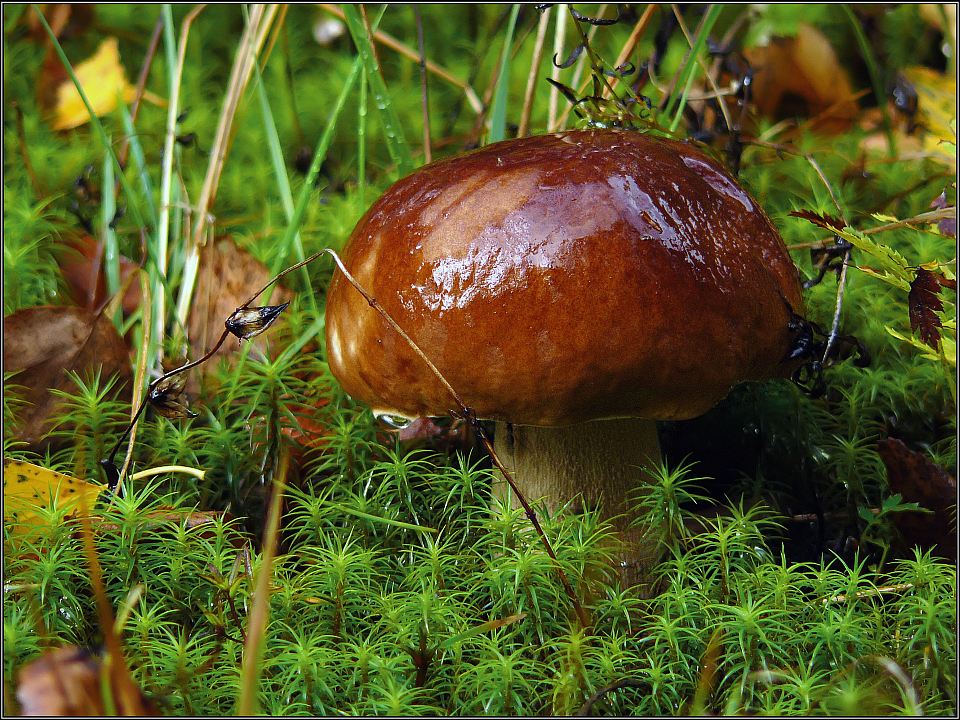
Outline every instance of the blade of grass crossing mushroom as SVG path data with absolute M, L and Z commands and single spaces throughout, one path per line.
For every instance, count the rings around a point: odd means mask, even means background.
M 497 142 L 506 138 L 506 116 L 510 78 L 510 52 L 515 28 L 520 8 L 520 4 L 513 4 L 506 30 L 500 62 L 500 66 L 492 103 L 488 143 Z
M 676 84 L 670 97 L 665 111 L 667 116 L 674 115 L 669 128 L 671 132 L 675 132 L 680 122 L 695 75 L 695 71 L 699 66 L 697 59 L 705 47 L 709 34 L 723 9 L 720 5 L 711 4 L 706 12 L 697 30 L 694 42 L 687 55 Z M 677 96 L 677 88 L 682 88 L 681 95 Z
M 387 148 L 392 160 L 396 164 L 399 175 L 407 175 L 413 168 L 412 156 L 402 128 L 392 103 L 374 51 L 370 34 L 375 31 L 375 24 L 369 31 L 364 23 L 356 6 L 346 3 L 343 8 L 347 26 L 364 66 L 365 72 L 370 84 L 370 91 L 379 113 L 380 119 L 383 125 Z
M 366 207 L 365 197 L 366 193 L 366 130 L 368 109 L 367 105 L 368 83 L 366 76 L 361 76 L 357 112 L 357 143 L 358 147 L 357 156 L 357 190 L 361 207 Z
M 38 5 L 33 3 L 32 7 L 49 38 L 54 49 L 60 61 L 74 85 L 90 117 L 91 126 L 103 145 L 104 150 L 112 162 L 112 167 L 120 172 L 116 175 L 120 181 L 133 218 L 138 225 L 142 227 L 147 226 L 139 206 L 138 198 L 125 175 L 104 128 L 92 107 L 81 84 L 78 79 L 69 60 L 66 55 Z
M 524 509 L 526 515 L 541 541 L 547 554 L 555 564 L 554 569 L 568 596 L 583 628 L 589 627 L 589 619 L 578 599 L 563 569 L 559 564 L 551 543 L 541 525 L 535 511 L 529 503 L 510 472 L 503 464 L 482 427 L 461 397 L 431 360 L 416 343 L 378 302 L 353 276 L 345 267 L 336 252 L 329 248 L 323 251 L 332 257 L 339 270 L 350 284 L 367 302 L 401 337 L 426 365 L 450 394 L 457 406 L 462 418 L 469 422 L 480 439 L 496 468 L 500 471 Z
M 564 42 L 566 26 L 567 12 L 566 4 L 559 4 L 557 8 L 553 50 L 554 50 L 553 58 L 564 58 Z M 559 91 L 556 85 L 551 85 L 549 95 L 548 120 L 547 131 L 553 133 L 557 128 L 557 115 L 559 100 Z M 561 69 L 556 63 L 551 62 L 551 79 L 555 82 L 559 81 Z

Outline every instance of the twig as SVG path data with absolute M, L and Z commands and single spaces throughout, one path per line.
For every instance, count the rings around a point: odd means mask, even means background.
M 529 128 L 537 77 L 541 65 L 544 43 L 549 22 L 551 8 L 546 8 L 542 13 L 539 19 L 530 69 L 527 81 L 518 132 L 518 137 L 523 137 L 527 135 Z M 556 93 L 556 88 L 551 89 Z
M 124 439 L 133 432 L 139 418 L 145 409 L 154 390 L 167 380 L 199 365 L 206 361 L 217 352 L 230 333 L 229 329 L 225 327 L 220 337 L 211 349 L 201 357 L 165 373 L 151 383 L 145 396 L 130 423 L 113 448 L 107 458 L 101 461 L 101 465 L 108 474 L 108 488 L 112 490 L 119 482 L 124 473 L 117 473 L 114 478 L 111 473 L 116 471 L 114 461 L 116 454 Z M 287 268 L 276 275 L 234 311 L 234 314 L 244 310 L 268 288 L 289 273 L 303 266 L 317 258 L 324 251 L 318 251 L 307 258 Z
M 838 281 L 838 287 L 834 315 L 830 331 L 821 360 L 821 363 L 825 365 L 830 354 L 839 332 L 840 318 L 842 311 L 846 280 L 851 254 L 851 249 L 847 249 L 843 257 L 840 275 Z
M 135 95 L 131 107 L 131 124 L 135 124 L 138 114 L 141 101 L 143 97 L 147 80 L 159 43 L 164 24 L 162 13 L 156 23 L 141 67 L 136 86 Z M 130 141 L 129 137 L 124 137 L 118 155 L 118 159 L 121 167 L 125 167 L 129 149 Z M 114 194 L 119 194 L 120 187 L 119 181 L 115 184 Z
M 252 6 L 249 21 L 245 28 L 235 57 L 214 140 L 210 152 L 210 161 L 197 204 L 197 216 L 189 236 L 185 255 L 183 273 L 177 307 L 177 319 L 180 327 L 186 327 L 188 312 L 198 271 L 200 246 L 204 245 L 210 217 L 209 212 L 213 204 L 226 158 L 233 125 L 241 98 L 251 76 L 255 59 L 263 45 L 279 6 L 258 4 Z
M 903 583 L 894 585 L 878 587 L 868 590 L 856 592 L 853 597 L 856 599 L 863 599 L 871 597 L 876 597 L 884 594 L 901 593 L 914 588 L 914 584 L 910 583 Z M 838 595 L 821 599 L 820 602 L 824 605 L 846 602 L 850 597 L 845 594 Z
M 848 248 L 844 254 L 841 266 L 841 270 L 838 280 L 838 285 L 834 316 L 821 361 L 825 366 L 838 335 L 845 291 L 846 280 L 851 256 L 852 248 Z M 816 160 L 808 152 L 802 155 L 816 172 L 826 188 L 843 222 L 848 225 L 845 213 L 836 196 L 831 185 Z
M 645 31 L 658 6 L 652 3 L 648 5 L 643 14 L 634 27 L 627 41 L 621 50 L 613 67 L 621 67 L 629 58 Z M 608 98 L 611 92 L 609 88 L 605 87 L 602 92 L 602 98 Z
M 419 55 L 419 63 L 421 80 L 423 125 L 423 140 L 424 162 L 428 164 L 432 161 L 430 134 L 430 121 L 428 95 L 428 89 L 422 18 L 418 6 L 414 4 L 412 7 L 416 23 Z
M 946 219 L 952 219 L 956 217 L 956 206 L 952 206 L 922 213 L 910 218 L 900 220 L 860 231 L 864 235 L 869 235 L 903 227 L 912 227 L 916 223 L 931 224 Z M 805 243 L 799 243 L 787 246 L 787 250 L 818 249 L 829 247 L 833 242 L 832 238 Z
M 373 296 L 359 283 L 345 267 L 336 252 L 329 248 L 322 251 L 330 254 L 338 268 L 355 290 L 362 295 L 367 302 L 405 341 L 414 352 L 427 366 L 453 398 L 458 407 L 459 417 L 468 421 L 481 440 L 493 463 L 503 475 L 521 504 L 528 518 L 538 535 L 548 555 L 555 563 L 554 567 L 581 623 L 584 628 L 589 627 L 589 621 L 570 584 L 537 517 L 536 513 L 517 485 L 512 475 L 503 464 L 473 411 L 450 384 L 429 358 Z
M 281 455 L 278 469 L 274 481 L 267 522 L 264 532 L 263 548 L 260 565 L 257 571 L 252 607 L 250 611 L 249 620 L 241 667 L 241 676 L 242 680 L 237 712 L 238 716 L 251 716 L 255 709 L 255 702 L 260 666 L 259 660 L 269 616 L 270 602 L 270 579 L 273 569 L 273 563 L 278 546 L 282 500 L 285 489 L 288 464 L 288 454 L 284 451 Z
M 956 219 L 956 206 L 948 206 L 950 207 L 941 208 L 919 214 L 911 218 L 890 223 L 862 231 L 865 235 L 877 233 L 909 225 L 913 223 L 934 223 L 946 219 Z
M 466 98 L 472 109 L 478 114 L 482 113 L 484 108 L 483 104 L 472 87 L 432 61 L 426 60 L 425 64 L 427 71 L 439 77 L 463 91 Z M 385 32 L 378 30 L 372 33 L 372 38 L 402 55 L 415 62 L 419 62 L 419 55 L 409 47 L 392 36 Z M 342 10 L 334 4 L 320 4 L 320 8 L 344 21 L 345 16 Z
M 627 678 L 605 687 L 594 693 L 591 697 L 587 699 L 575 715 L 578 716 L 590 716 L 595 703 L 611 692 L 628 687 L 646 687 L 647 683 L 639 680 Z
M 142 339 L 137 358 L 137 370 L 133 387 L 132 407 L 136 407 L 142 400 L 141 394 L 149 360 L 148 355 L 148 350 L 150 346 L 152 317 L 151 319 L 152 301 L 150 289 L 150 283 L 144 279 L 144 272 L 140 271 L 141 290 L 145 300 L 141 303 L 142 313 L 141 323 L 142 333 Z M 126 455 L 120 473 L 121 478 L 129 468 L 132 457 L 136 433 L 135 426 L 130 432 Z M 131 417 L 131 421 L 135 420 L 136 414 Z

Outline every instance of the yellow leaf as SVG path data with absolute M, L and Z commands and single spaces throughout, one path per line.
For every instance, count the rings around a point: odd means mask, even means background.
M 918 98 L 918 121 L 926 131 L 923 137 L 923 149 L 952 168 L 956 166 L 956 79 L 952 76 L 921 66 L 905 68 L 903 74 L 915 88 Z
M 98 116 L 108 114 L 117 107 L 118 101 L 129 102 L 134 98 L 135 89 L 128 83 L 125 71 L 120 61 L 117 38 L 107 38 L 100 45 L 96 53 L 90 58 L 74 67 L 74 72 L 92 108 Z M 57 88 L 53 125 L 55 130 L 63 130 L 73 128 L 89 122 L 90 116 L 72 80 L 68 79 Z
M 19 524 L 29 525 L 29 519 L 37 515 L 37 509 L 53 504 L 73 510 L 83 497 L 88 508 L 92 508 L 100 493 L 106 489 L 105 485 L 85 481 L 26 462 L 4 459 L 3 500 L 5 522 L 7 518 Z

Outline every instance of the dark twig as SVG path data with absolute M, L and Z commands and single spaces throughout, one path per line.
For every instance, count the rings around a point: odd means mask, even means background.
M 156 53 L 164 24 L 162 14 L 156 22 L 138 77 L 135 94 L 130 113 L 131 117 L 131 125 L 135 125 L 137 118 L 141 101 L 145 91 L 145 87 L 154 58 Z M 121 168 L 125 166 L 129 149 L 130 139 L 125 137 L 117 157 Z M 118 179 L 114 193 L 118 195 L 120 185 Z
M 646 687 L 647 684 L 642 681 L 628 678 L 617 682 L 601 689 L 588 698 L 574 716 L 591 716 L 593 707 L 598 701 L 611 692 L 628 687 Z
M 108 479 L 108 489 L 112 491 L 120 481 L 121 475 L 114 462 L 116 454 L 124 440 L 133 429 L 153 395 L 155 390 L 171 378 L 203 363 L 213 356 L 222 345 L 231 331 L 228 325 L 212 348 L 202 356 L 162 375 L 151 383 L 145 396 L 132 420 L 114 446 L 107 458 L 100 461 Z M 317 258 L 324 251 L 318 251 L 307 258 L 287 268 L 276 275 L 233 312 L 225 324 L 238 313 L 243 311 L 267 289 L 287 274 L 303 266 Z
M 452 415 L 466 420 L 474 429 L 490 456 L 491 460 L 507 481 L 523 508 L 528 518 L 538 535 L 548 555 L 553 560 L 558 575 L 583 627 L 589 627 L 589 621 L 570 584 L 540 523 L 534 510 L 518 487 L 512 475 L 503 464 L 471 408 L 463 400 L 459 394 L 450 384 L 436 366 L 383 307 L 348 271 L 335 251 L 326 248 L 323 252 L 330 254 L 339 269 L 346 279 L 403 339 L 427 366 L 453 398 L 458 408 Z

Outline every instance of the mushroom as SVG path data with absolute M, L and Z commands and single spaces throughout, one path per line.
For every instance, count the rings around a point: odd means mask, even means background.
M 585 130 L 504 141 L 420 168 L 388 189 L 358 223 L 343 252 L 345 266 L 415 341 L 478 417 L 496 421 L 495 448 L 529 500 L 545 499 L 550 507 L 575 499 L 593 507 L 599 502 L 625 536 L 625 578 L 642 578 L 656 551 L 640 530 L 630 528 L 628 496 L 645 480 L 640 466 L 660 461 L 656 421 L 697 417 L 715 405 L 737 382 L 789 375 L 793 309 L 802 305 L 798 273 L 776 229 L 755 201 L 713 160 L 689 144 L 621 130 Z M 443 415 L 455 408 L 454 399 L 411 348 L 339 274 L 330 284 L 325 315 L 329 367 L 348 394 L 371 405 L 376 414 L 409 418 Z

